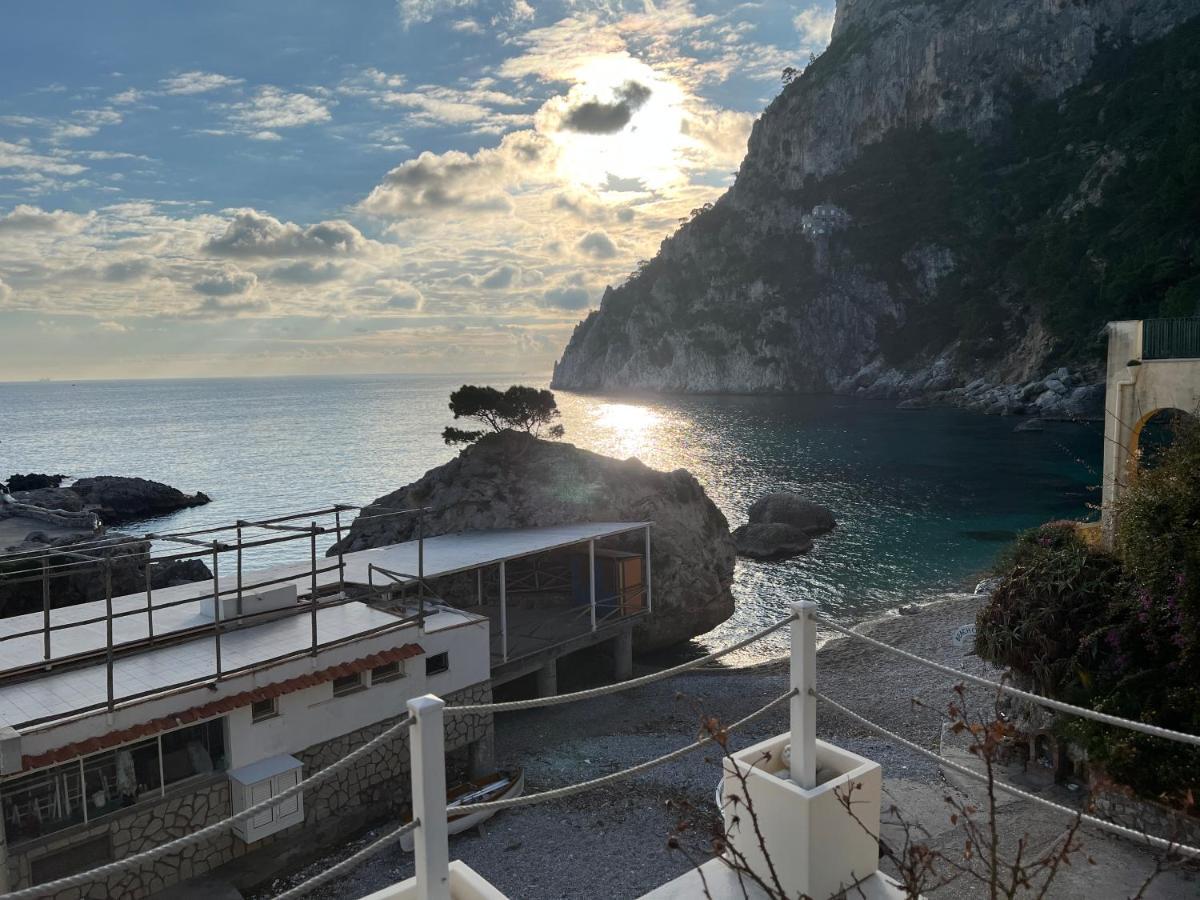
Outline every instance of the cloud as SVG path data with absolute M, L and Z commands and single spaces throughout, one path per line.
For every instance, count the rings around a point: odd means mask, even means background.
M 211 73 L 200 71 L 188 71 L 172 77 L 161 80 L 160 85 L 166 94 L 181 95 L 193 95 L 242 84 L 245 80 L 216 73 Z
M 794 27 L 800 36 L 802 45 L 819 49 L 826 47 L 830 41 L 835 18 L 835 10 L 832 6 L 828 7 L 814 5 L 800 12 L 793 20 Z
M 0 305 L 7 303 L 13 297 L 13 289 L 2 280 L 0 280 Z
M 26 145 L 7 142 L 0 140 L 0 169 L 14 169 L 61 175 L 73 175 L 85 172 L 88 167 L 66 161 L 60 157 L 53 157 L 37 154 Z
M 123 121 L 123 114 L 110 107 L 106 108 L 83 110 L 76 110 L 71 114 L 71 118 L 56 125 L 50 133 L 53 140 L 58 140 L 91 137 L 99 131 L 100 127 L 119 124 Z
M 73 234 L 81 231 L 94 219 L 94 213 L 82 215 L 60 210 L 49 212 L 34 206 L 21 204 L 16 206 L 9 214 L 0 217 L 0 233 L 35 232 L 65 234 Z
M 482 130 L 497 131 L 507 127 L 528 124 L 532 116 L 526 114 L 499 112 L 494 107 L 514 107 L 524 105 L 526 100 L 503 92 L 477 87 L 465 90 L 433 85 L 423 85 L 410 91 L 386 91 L 375 97 L 378 103 L 414 109 L 418 111 L 411 117 L 412 123 L 427 126 L 442 124 L 467 124 L 482 123 Z
M 111 320 L 97 322 L 96 330 L 102 332 L 116 334 L 126 333 L 130 330 L 121 323 Z
M 379 288 L 386 291 L 388 295 L 384 303 L 385 307 L 390 309 L 411 310 L 415 311 L 423 308 L 425 300 L 424 296 L 418 288 L 410 283 L 396 279 L 384 279 L 376 283 Z
M 587 233 L 577 242 L 576 247 L 580 252 L 597 260 L 610 259 L 616 256 L 618 252 L 616 246 L 609 236 L 603 230 L 598 230 Z
M 234 268 L 227 268 L 203 278 L 191 285 L 194 291 L 213 297 L 224 297 L 243 294 L 254 288 L 258 280 L 255 274 Z
M 650 88 L 636 81 L 627 81 L 612 91 L 612 99 L 608 102 L 595 98 L 569 105 L 561 115 L 560 127 L 567 130 L 590 134 L 614 134 L 625 128 L 631 121 L 635 112 L 647 102 L 652 92 Z
M 685 154 L 693 165 L 703 168 L 738 167 L 746 154 L 748 139 L 756 117 L 750 113 L 710 107 L 695 103 L 681 123 L 681 132 L 694 140 L 694 144 Z
M 199 318 L 217 318 L 234 317 L 247 313 L 270 311 L 271 306 L 268 301 L 247 299 L 237 300 L 222 299 L 215 296 L 209 296 L 201 304 L 190 311 L 189 315 Z
M 532 131 L 520 131 L 507 134 L 496 148 L 484 148 L 471 155 L 456 150 L 438 154 L 427 151 L 391 170 L 360 204 L 362 211 L 374 215 L 401 218 L 415 215 L 462 211 L 510 210 L 513 206 L 505 190 L 531 180 L 543 180 L 550 177 L 554 148 L 546 138 Z
M 343 271 L 341 267 L 331 262 L 319 263 L 304 261 L 299 261 L 277 267 L 268 272 L 267 276 L 273 280 L 293 284 L 317 284 L 337 280 L 342 276 Z
M 259 89 L 252 99 L 246 101 L 230 104 L 232 122 L 244 133 L 260 136 L 273 129 L 294 127 L 328 121 L 331 117 L 328 107 L 322 101 L 304 93 L 290 93 L 273 86 L 266 86 Z
M 475 5 L 476 0 L 397 0 L 397 11 L 401 21 L 405 28 L 430 21 L 435 17 L 457 9 L 467 8 Z
M 485 274 L 479 281 L 479 287 L 495 290 L 509 288 L 520 275 L 520 270 L 514 266 L 506 264 L 497 267 Z
M 286 223 L 251 208 L 238 211 L 220 236 L 209 239 L 201 246 L 204 251 L 214 256 L 245 257 L 349 256 L 363 251 L 369 242 L 354 226 L 343 220 L 324 221 L 305 228 L 293 223 Z
M 126 283 L 144 278 L 154 270 L 154 265 L 151 260 L 142 257 L 116 261 L 105 265 L 100 274 L 102 280 L 111 283 Z
M 550 308 L 566 310 L 578 310 L 586 308 L 590 302 L 590 293 L 586 288 L 576 285 L 567 284 L 562 286 L 546 290 L 543 295 L 542 305 Z

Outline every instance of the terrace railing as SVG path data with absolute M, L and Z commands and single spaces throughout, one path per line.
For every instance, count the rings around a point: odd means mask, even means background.
M 0 585 L 41 583 L 42 619 L 38 627 L 0 634 L 0 660 L 14 657 L 12 642 L 41 637 L 41 659 L 0 666 L 0 685 L 57 669 L 105 660 L 107 701 L 75 709 L 73 715 L 135 701 L 145 696 L 218 680 L 258 667 L 309 654 L 361 638 L 423 624 L 425 609 L 422 601 L 410 615 L 398 616 L 396 621 L 346 638 L 321 640 L 319 611 L 385 595 L 389 588 L 370 585 L 347 597 L 343 548 L 343 512 L 358 509 L 368 518 L 416 516 L 419 547 L 417 581 L 424 587 L 424 517 L 430 508 L 392 509 L 336 504 L 323 509 L 164 534 L 152 533 L 127 540 L 99 538 L 59 547 L 0 554 Z M 113 668 L 118 657 L 150 648 L 207 637 L 213 640 L 215 666 L 210 673 L 134 693 L 117 693 Z M 293 616 L 308 616 L 312 620 L 310 646 L 232 668 L 225 667 L 221 638 L 235 629 Z M 207 561 L 212 568 L 211 589 L 181 598 L 157 603 L 151 581 L 151 565 L 192 559 Z M 103 581 L 104 614 L 55 622 L 51 611 L 73 608 L 52 606 L 52 587 L 55 579 L 92 574 Z M 307 543 L 309 567 L 283 576 L 257 580 L 243 570 L 245 551 L 297 541 Z M 112 567 L 118 562 L 145 560 L 145 605 L 114 610 Z M 287 583 L 307 584 L 308 596 L 289 606 L 245 612 L 243 600 L 259 591 Z M 168 609 L 212 602 L 212 622 L 164 630 L 156 617 Z M 56 637 L 65 631 L 103 624 L 105 635 L 104 645 L 55 655 Z M 124 642 L 114 638 L 114 622 L 145 617 L 145 635 Z M 324 566 L 318 553 L 318 537 L 334 535 L 336 555 Z M 231 556 L 236 578 L 222 588 L 221 562 Z M 152 556 L 154 542 L 181 545 L 189 549 Z M 237 613 L 232 617 L 222 616 L 223 600 L 235 596 Z M 100 554 L 139 543 L 145 548 L 116 556 Z M 50 716 L 21 724 L 34 725 L 60 717 Z M 321 576 L 337 572 L 336 582 L 322 581 Z

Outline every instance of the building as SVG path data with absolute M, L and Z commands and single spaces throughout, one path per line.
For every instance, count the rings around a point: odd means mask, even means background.
M 1158 413 L 1169 410 L 1195 415 L 1200 407 L 1200 317 L 1191 318 L 1121 321 L 1109 323 L 1105 412 L 1104 466 L 1101 534 L 1104 545 L 1111 548 L 1115 539 L 1121 496 L 1136 477 L 1141 454 L 1139 444 L 1145 425 Z
M 47 600 L 44 611 L 0 620 L 0 890 L 29 886 L 125 857 L 193 831 L 280 792 L 359 747 L 399 720 L 411 698 L 434 692 L 452 705 L 490 702 L 493 681 L 551 668 L 562 654 L 606 640 L 628 650 L 633 622 L 649 612 L 649 585 L 638 578 L 642 556 L 595 543 L 646 529 L 648 523 L 609 523 L 443 536 L 319 560 L 315 549 L 320 526 L 292 527 L 286 519 L 236 525 L 236 541 L 213 544 L 194 535 L 157 536 L 190 546 L 180 557 L 206 556 L 217 575 L 210 580 L 53 609 L 50 586 L 64 551 L 27 556 L 29 578 L 45 578 Z M 368 823 L 400 812 L 410 799 L 408 735 L 404 734 L 317 787 L 208 842 L 95 886 L 90 896 L 140 897 L 243 857 L 269 858 L 273 864 L 338 840 Z M 491 716 L 447 714 L 446 753 L 460 769 L 476 774 L 493 769 Z M 304 542 L 308 562 L 242 575 L 242 551 L 289 538 Z M 437 594 L 460 593 L 474 584 L 463 610 Z M 272 538 L 254 538 L 254 528 L 272 529 Z M 86 544 L 75 564 L 87 566 Z

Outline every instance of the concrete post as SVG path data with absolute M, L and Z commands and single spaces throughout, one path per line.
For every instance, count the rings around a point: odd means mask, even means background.
M 618 632 L 613 642 L 614 664 L 614 678 L 617 682 L 628 680 L 632 677 L 632 660 L 633 634 L 631 628 L 625 628 Z
M 537 673 L 537 696 L 542 697 L 557 696 L 557 659 L 551 659 L 540 668 Z
M 486 733 L 469 746 L 469 776 L 474 779 L 493 774 L 496 770 L 493 732 L 490 728 Z
M 414 853 L 418 900 L 450 900 L 444 740 L 444 701 L 431 693 L 408 701 L 406 706 L 413 718 L 410 740 L 413 813 L 419 824 L 414 832 Z
M 790 686 L 799 692 L 790 699 L 790 778 L 803 789 L 813 789 L 816 784 L 816 698 L 810 693 L 815 687 L 816 629 L 814 617 L 817 604 L 804 600 L 789 604 L 798 617 L 791 625 Z

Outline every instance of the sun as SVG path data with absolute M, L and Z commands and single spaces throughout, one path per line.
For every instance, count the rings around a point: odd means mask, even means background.
M 649 90 L 649 95 L 634 112 L 628 124 L 616 133 L 593 134 L 559 128 L 549 132 L 557 147 L 559 173 L 565 181 L 599 192 L 637 190 L 658 191 L 684 180 L 680 157 L 688 140 L 683 130 L 685 94 L 679 85 L 644 63 L 626 55 L 608 55 L 590 59 L 575 73 L 576 83 L 566 98 L 567 102 L 597 100 L 602 103 L 613 102 L 623 88 L 632 82 Z

